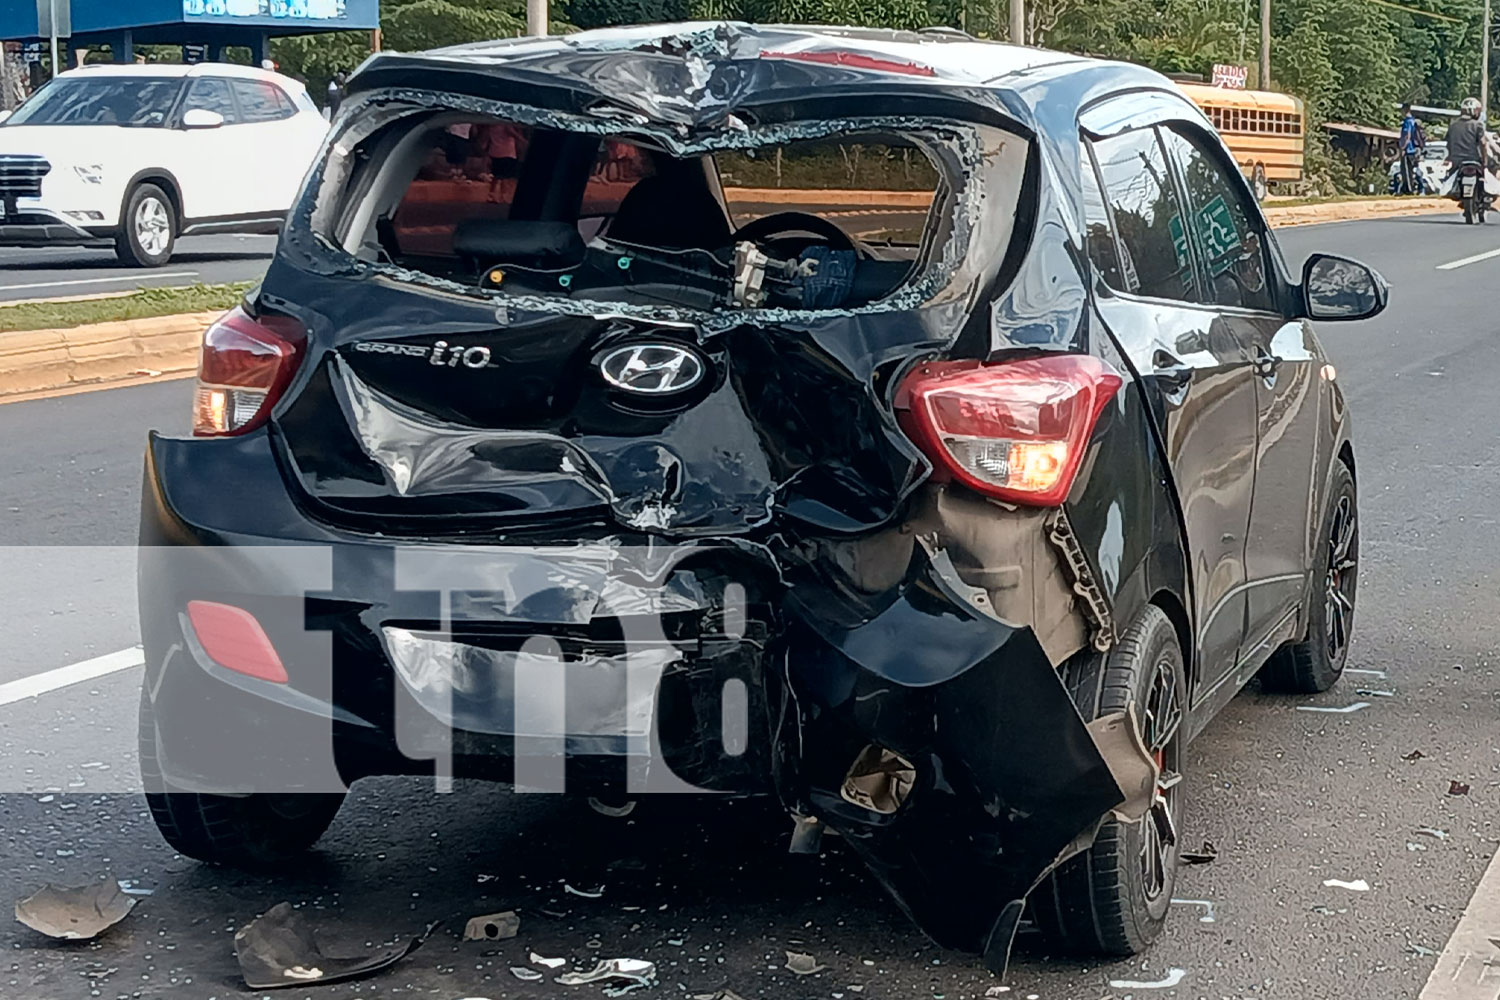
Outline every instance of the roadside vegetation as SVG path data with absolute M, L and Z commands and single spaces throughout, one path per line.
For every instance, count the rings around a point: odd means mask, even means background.
M 229 309 L 238 303 L 254 282 L 143 289 L 125 295 L 74 301 L 39 302 L 11 305 L 0 303 L 0 332 L 69 328 L 87 324 Z

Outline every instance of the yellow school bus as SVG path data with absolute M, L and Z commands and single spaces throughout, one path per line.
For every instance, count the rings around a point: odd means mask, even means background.
M 1211 120 L 1253 187 L 1258 198 L 1264 198 L 1269 183 L 1298 181 L 1302 178 L 1305 118 L 1302 101 L 1290 95 L 1273 92 L 1216 87 L 1183 82 L 1181 89 Z

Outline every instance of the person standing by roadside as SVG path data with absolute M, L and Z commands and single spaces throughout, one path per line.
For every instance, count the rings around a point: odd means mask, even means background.
M 340 70 L 335 73 L 328 83 L 326 94 L 326 114 L 330 120 L 336 115 L 344 97 L 344 87 L 347 77 L 344 71 Z
M 1399 143 L 1402 160 L 1401 174 L 1403 193 L 1410 194 L 1420 194 L 1425 185 L 1420 166 L 1421 155 L 1426 142 L 1425 134 L 1420 123 L 1414 115 L 1410 103 L 1402 107 L 1403 119 L 1401 125 Z

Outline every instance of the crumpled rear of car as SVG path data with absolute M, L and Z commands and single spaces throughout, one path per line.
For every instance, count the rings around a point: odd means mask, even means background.
M 1139 817 L 1157 776 L 1126 718 L 1083 721 L 1057 671 L 1070 657 L 1113 641 L 1104 581 L 1061 506 L 1007 504 L 941 481 L 901 423 L 900 387 L 924 362 L 1076 348 L 1084 334 L 1084 298 L 1063 231 L 1039 222 L 1041 163 L 1028 129 L 968 79 L 884 58 L 877 45 L 850 39 L 845 57 L 802 51 L 771 29 L 719 26 L 607 49 L 554 40 L 371 61 L 356 78 L 327 160 L 315 170 L 260 293 L 227 334 L 286 344 L 287 373 L 270 395 L 207 370 L 199 390 L 200 441 L 152 438 L 143 531 L 142 603 L 148 661 L 192 701 L 216 696 L 181 610 L 208 589 L 228 605 L 281 609 L 258 617 L 277 648 L 313 628 L 330 634 L 327 673 L 286 660 L 288 695 L 233 681 L 245 692 L 334 725 L 340 776 L 420 769 L 428 759 L 529 787 L 775 793 L 792 813 L 837 829 L 918 924 L 942 944 L 979 952 L 1003 968 L 1025 893 L 1058 861 L 1085 845 L 1110 810 Z M 687 246 L 614 233 L 619 217 L 584 238 L 580 207 L 526 202 L 527 157 L 550 155 L 549 175 L 594 169 L 607 142 L 644 150 L 659 175 L 734 160 L 747 170 L 797 143 L 833 143 L 850 134 L 919 155 L 934 184 L 910 244 L 868 242 L 839 258 L 817 244 Z M 444 226 L 400 208 L 414 178 L 453 167 L 452 191 L 474 181 L 499 208 L 481 225 Z M 164 759 L 223 758 L 223 718 L 181 710 L 161 734 Z M 328 547 L 328 584 L 302 601 L 290 575 L 265 568 L 265 541 Z M 1123 398 L 1103 416 L 1095 445 L 1142 434 L 1144 416 Z M 248 546 L 190 574 L 171 546 Z M 500 136 L 476 154 L 475 126 Z M 477 178 L 451 159 L 482 161 Z M 1083 486 L 1072 501 L 1100 504 Z

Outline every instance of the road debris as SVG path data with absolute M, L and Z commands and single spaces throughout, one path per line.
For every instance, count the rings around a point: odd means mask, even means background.
M 152 896 L 155 890 L 139 887 L 134 880 L 116 880 L 116 883 L 119 887 L 121 891 L 130 896 Z
M 1322 884 L 1326 887 L 1332 887 L 1345 889 L 1350 891 L 1365 892 L 1370 890 L 1369 884 L 1363 879 L 1348 881 L 1337 879 L 1325 879 Z
M 1465 796 L 1469 794 L 1470 790 L 1470 785 L 1456 780 L 1450 780 L 1450 785 L 1446 795 L 1453 796 Z
M 646 960 L 629 958 L 616 958 L 600 961 L 588 972 L 568 972 L 556 977 L 554 981 L 563 985 L 580 985 L 613 980 L 623 980 L 636 985 L 648 985 L 655 979 L 656 967 L 654 963 Z
M 1184 851 L 1179 854 L 1179 858 L 1182 863 L 1192 865 L 1198 865 L 1212 863 L 1217 857 L 1219 853 L 1211 841 L 1204 840 L 1199 851 Z
M 466 924 L 463 939 L 467 941 L 472 940 L 484 940 L 489 941 L 509 939 L 515 937 L 519 930 L 520 922 L 518 915 L 513 911 L 504 911 L 496 913 L 472 917 Z
M 1345 908 L 1336 909 L 1322 904 L 1317 904 L 1310 908 L 1310 912 L 1328 916 L 1347 913 L 1349 911 Z
M 1296 710 L 1300 711 L 1333 714 L 1351 714 L 1366 708 L 1370 707 L 1370 703 L 1361 701 L 1342 707 L 1333 707 L 1302 705 L 1296 706 Z
M 793 816 L 794 825 L 787 853 L 801 855 L 816 855 L 820 853 L 821 843 L 825 828 L 816 816 Z
M 319 934 L 306 917 L 287 902 L 280 902 L 237 931 L 234 938 L 236 954 L 244 981 L 252 990 L 295 986 L 310 982 L 327 983 L 345 980 L 373 973 L 396 963 L 418 947 L 427 934 L 361 954 L 334 956 L 325 953 L 319 943 Z
M 1367 697 L 1391 698 L 1396 696 L 1395 691 L 1363 688 L 1357 688 L 1355 691 L 1356 695 Z
M 1441 841 L 1445 841 L 1449 839 L 1449 835 L 1448 831 L 1436 828 L 1428 827 L 1420 827 L 1413 830 L 1414 835 L 1426 836 Z
M 1425 852 L 1428 848 L 1423 844 L 1411 841 L 1406 841 L 1406 849 L 1410 852 Z
M 67 940 L 88 940 L 122 920 L 135 906 L 136 900 L 125 894 L 115 880 L 106 880 L 82 887 L 72 888 L 48 885 L 15 904 L 15 916 L 18 921 L 35 930 L 50 937 Z
M 587 798 L 587 803 L 592 810 L 601 815 L 613 818 L 621 818 L 628 817 L 635 809 L 637 804 L 636 800 L 629 799 L 618 805 L 607 803 L 595 797 L 591 796 Z
M 1439 953 L 1435 950 L 1415 943 L 1408 943 L 1407 948 L 1407 952 L 1421 957 L 1434 957 Z
M 1409 753 L 1402 756 L 1402 760 L 1409 762 L 1415 762 L 1425 758 L 1426 755 L 1418 749 L 1415 749 Z
M 825 970 L 826 966 L 817 961 L 812 955 L 793 951 L 786 951 L 786 959 L 785 968 L 797 975 L 802 976 L 814 974 Z
M 584 898 L 594 899 L 601 898 L 604 892 L 604 888 L 602 885 L 596 889 L 592 890 L 585 890 L 576 888 L 569 884 L 564 882 L 564 892 Z
M 513 966 L 508 969 L 512 975 L 519 980 L 531 982 L 532 981 L 539 981 L 543 978 L 543 974 L 535 970 L 525 967 Z
M 1214 923 L 1216 919 L 1216 908 L 1214 902 L 1207 900 L 1185 899 L 1174 898 L 1170 900 L 1171 905 L 1193 906 L 1202 908 L 1204 912 L 1198 918 L 1200 923 Z
M 565 965 L 567 960 L 561 957 L 553 958 L 549 957 L 545 957 L 535 952 L 531 952 L 528 959 L 534 964 L 543 966 L 550 969 L 556 969 Z
M 998 997 L 1010 992 L 1011 987 L 1003 985 L 996 985 L 988 988 L 985 993 L 985 997 L 989 998 Z
M 1176 987 L 1186 975 L 1186 970 L 1176 967 L 1170 969 L 1162 980 L 1154 981 L 1110 980 L 1109 987 L 1116 989 L 1160 989 Z

